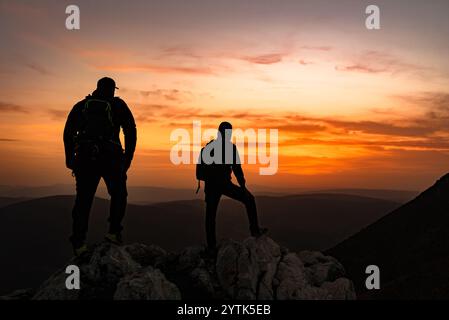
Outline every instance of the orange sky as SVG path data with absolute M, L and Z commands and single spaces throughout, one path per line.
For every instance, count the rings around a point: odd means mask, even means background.
M 187 3 L 178 1 L 136 1 L 126 6 L 121 1 L 77 1 L 81 11 L 81 31 L 65 30 L 65 6 L 51 1 L 2 1 L 0 7 L 1 35 L 7 45 L 0 54 L 0 185 L 43 185 L 74 182 L 64 166 L 62 132 L 66 117 L 72 106 L 93 90 L 97 79 L 103 76 L 114 77 L 120 89 L 118 93 L 132 109 L 138 125 L 138 147 L 129 180 L 130 185 L 154 185 L 178 187 L 195 186 L 194 165 L 175 166 L 170 163 L 170 132 L 177 128 L 191 129 L 193 120 L 201 120 L 204 128 L 216 128 L 221 121 L 228 120 L 237 128 L 279 129 L 279 170 L 275 176 L 258 176 L 259 165 L 245 165 L 250 185 L 314 188 L 341 187 L 420 189 L 430 184 L 449 169 L 449 92 L 447 88 L 449 73 L 447 55 L 449 44 L 448 1 L 440 1 L 424 4 L 417 1 L 377 1 L 382 11 L 382 30 L 369 32 L 364 26 L 364 1 L 288 1 L 238 1 L 220 2 L 195 0 Z

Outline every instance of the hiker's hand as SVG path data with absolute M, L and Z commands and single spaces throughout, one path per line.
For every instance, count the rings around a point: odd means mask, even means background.
M 66 159 L 66 167 L 71 170 L 74 170 L 74 160 L 72 159 Z
M 132 159 L 129 159 L 131 158 L 125 156 L 125 158 L 123 164 L 123 171 L 126 173 L 130 167 L 131 165 Z

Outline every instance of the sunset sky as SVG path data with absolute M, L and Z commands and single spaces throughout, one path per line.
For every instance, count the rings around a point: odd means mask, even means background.
M 2 41 L 0 56 L 0 185 L 42 185 L 74 183 L 71 173 L 65 168 L 62 133 L 67 114 L 75 103 L 93 91 L 97 79 L 104 76 L 114 77 L 120 90 L 116 93 L 127 102 L 134 114 L 138 128 L 138 145 L 134 162 L 129 175 L 129 185 L 195 188 L 194 165 L 174 166 L 170 161 L 170 133 L 177 128 L 192 129 L 192 120 L 201 120 L 203 128 L 216 128 L 223 119 L 232 122 L 235 128 L 279 129 L 279 170 L 275 176 L 259 176 L 259 165 L 244 165 L 250 185 L 278 187 L 325 188 L 376 188 L 421 190 L 449 171 L 449 1 L 349 0 L 233 1 L 194 0 L 182 1 L 0 1 L 0 34 Z M 381 30 L 371 31 L 365 28 L 365 7 L 375 3 L 381 8 Z M 78 5 L 81 12 L 81 30 L 70 31 L 65 28 L 65 7 L 70 4 Z

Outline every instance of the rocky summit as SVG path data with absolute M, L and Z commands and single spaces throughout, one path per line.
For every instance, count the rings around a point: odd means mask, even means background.
M 356 298 L 352 281 L 346 278 L 343 266 L 335 259 L 318 252 L 305 251 L 297 253 L 290 252 L 268 237 L 264 236 L 258 239 L 248 238 L 243 241 L 226 240 L 219 245 L 216 255 L 211 256 L 207 254 L 203 246 L 188 247 L 178 253 L 169 253 L 155 245 L 134 244 L 119 246 L 108 243 L 101 243 L 92 247 L 84 257 L 72 259 L 67 265 L 77 265 L 80 271 L 80 290 L 67 290 L 65 267 L 55 273 L 36 290 L 21 290 L 1 299 L 66 300 L 104 299 L 127 300 L 156 300 L 229 299 L 242 300 L 247 299 L 272 300 L 334 299 L 343 300 Z

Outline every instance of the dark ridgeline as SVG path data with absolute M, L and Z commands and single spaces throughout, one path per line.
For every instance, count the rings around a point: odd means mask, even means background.
M 383 299 L 449 299 L 449 173 L 415 199 L 397 209 L 326 252 L 337 258 L 344 265 L 349 276 L 355 283 L 360 298 Z M 366 291 L 365 286 L 365 267 L 371 264 L 377 265 L 380 269 L 381 290 Z

